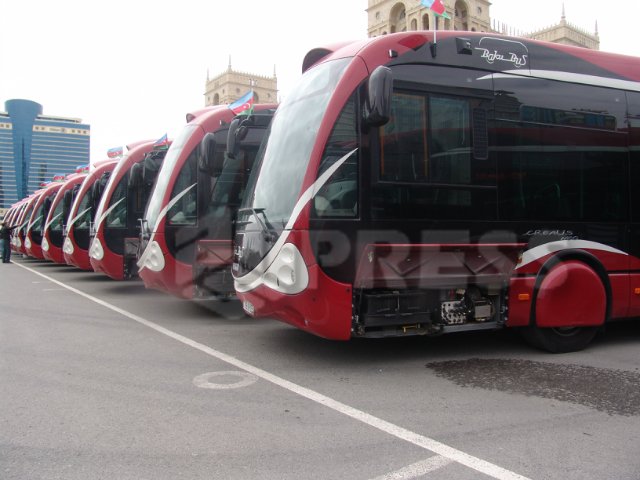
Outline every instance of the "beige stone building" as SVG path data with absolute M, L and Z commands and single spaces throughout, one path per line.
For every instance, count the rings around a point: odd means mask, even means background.
M 528 38 L 575 46 L 583 47 L 595 50 L 599 50 L 600 41 L 596 22 L 594 33 L 590 33 L 576 26 L 571 24 L 566 21 L 565 11 L 563 5 L 561 19 L 559 24 L 533 32 L 523 35 Z
M 245 94 L 252 89 L 254 90 L 254 103 L 277 103 L 277 79 L 275 71 L 271 77 L 236 71 L 232 69 L 230 61 L 227 70 L 211 79 L 207 73 L 207 78 L 205 86 L 205 106 L 224 104 L 228 104 L 233 102 Z
M 599 49 L 599 38 L 596 25 L 595 33 L 590 33 L 567 22 L 563 5 L 560 23 L 537 31 L 525 33 L 490 19 L 490 0 L 442 0 L 450 19 L 438 18 L 438 30 L 461 30 L 483 32 L 495 32 L 541 40 L 595 49 Z M 420 0 L 368 0 L 368 33 L 369 37 L 404 31 L 427 30 L 434 30 L 436 18 L 433 12 L 422 5 Z
M 436 18 L 433 12 L 422 5 L 420 0 L 368 0 L 368 33 L 369 37 L 404 31 L 425 30 L 434 30 Z M 490 14 L 490 0 L 442 0 L 451 19 L 438 18 L 438 30 L 464 30 L 484 32 L 491 31 Z

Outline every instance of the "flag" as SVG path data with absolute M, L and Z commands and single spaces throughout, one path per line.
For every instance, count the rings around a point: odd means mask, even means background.
M 450 19 L 449 15 L 446 13 L 444 3 L 443 5 L 442 0 L 421 0 L 422 5 L 432 10 L 436 15 L 441 16 L 445 18 Z
M 122 156 L 123 152 L 123 147 L 119 146 L 121 147 L 115 147 L 108 150 L 107 153 L 108 158 L 114 158 L 120 156 Z
M 245 114 L 251 114 L 253 109 L 254 97 L 253 89 L 234 102 L 228 106 L 236 115 Z
M 90 169 L 90 164 L 85 164 L 87 165 L 81 165 L 76 167 L 76 173 L 88 173 Z
M 166 132 L 165 134 L 154 142 L 153 146 L 156 147 L 160 147 L 167 146 L 170 144 L 169 143 Z
M 52 180 L 53 182 L 57 182 L 64 181 L 65 179 L 65 174 L 58 174 L 54 175 Z

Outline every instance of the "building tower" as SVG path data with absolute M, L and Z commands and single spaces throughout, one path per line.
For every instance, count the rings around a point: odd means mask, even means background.
M 404 31 L 433 30 L 436 22 L 436 18 L 433 12 L 422 5 L 420 0 L 368 0 L 368 33 L 369 37 Z M 451 19 L 438 18 L 438 30 L 463 30 L 483 32 L 492 31 L 490 20 L 490 0 L 442 0 Z
M 567 22 L 563 3 L 560 23 L 534 32 L 525 33 L 513 27 L 492 20 L 490 16 L 490 2 L 486 0 L 442 0 L 447 12 L 452 19 L 438 18 L 438 30 L 461 30 L 483 32 L 492 32 L 588 48 L 598 50 L 600 42 L 596 24 L 595 33 L 590 33 Z M 404 31 L 427 30 L 434 30 L 436 18 L 432 11 L 422 5 L 420 0 L 368 0 L 368 33 L 369 37 Z
M 590 33 L 574 25 L 567 22 L 565 12 L 565 8 L 563 3 L 561 19 L 559 24 L 523 35 L 528 38 L 568 45 L 582 47 L 595 50 L 599 50 L 600 43 L 597 24 L 595 24 L 595 33 Z
M 231 59 L 229 59 L 228 67 L 226 71 L 212 78 L 207 74 L 207 78 L 205 86 L 205 106 L 225 104 L 229 104 L 246 94 L 249 90 L 254 89 L 254 103 L 277 103 L 277 79 L 274 67 L 274 72 L 272 77 L 258 75 L 250 73 L 240 72 L 233 70 L 231 64 Z
M 88 164 L 90 155 L 90 125 L 82 123 L 80 119 L 43 115 L 43 106 L 30 100 L 14 99 L 5 102 L 5 112 L 0 112 L 0 209 L 4 209 L 37 190 L 42 182 L 51 180 L 54 175 L 72 173 L 78 165 Z

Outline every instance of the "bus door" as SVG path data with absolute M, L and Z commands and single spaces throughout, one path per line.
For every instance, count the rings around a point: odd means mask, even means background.
M 193 279 L 196 296 L 203 298 L 210 297 L 226 297 L 234 295 L 233 278 L 231 271 L 233 260 L 233 227 L 246 185 L 262 140 L 272 118 L 273 112 L 262 112 L 247 117 L 241 116 L 234 119 L 229 127 L 227 138 L 220 143 L 223 132 L 208 135 L 203 139 L 199 166 L 200 174 L 207 178 L 203 183 L 206 187 L 202 189 L 202 202 L 206 209 L 202 218 L 203 224 L 208 232 L 206 237 L 197 241 Z
M 362 190 L 361 203 L 332 202 L 333 178 L 318 193 L 328 201 L 324 207 L 316 201 L 313 223 L 329 231 L 350 232 L 354 255 L 345 255 L 345 261 L 322 267 L 331 277 L 354 285 L 354 331 L 360 336 L 379 336 L 400 330 L 424 333 L 435 333 L 457 328 L 468 321 L 491 328 L 499 327 L 502 296 L 516 262 L 519 248 L 514 235 L 497 223 L 497 180 L 495 155 L 490 150 L 490 122 L 494 113 L 493 78 L 485 72 L 460 68 L 419 65 L 392 65 L 393 87 L 389 120 L 382 127 L 368 129 L 362 143 L 370 146 L 362 153 L 360 172 Z M 352 148 L 336 124 L 325 155 L 327 159 L 338 158 Z M 475 311 L 465 318 L 455 314 L 469 302 Z M 350 122 L 346 109 L 338 122 Z M 344 130 L 356 135 L 359 129 Z
M 152 150 L 145 155 L 142 161 L 134 164 L 122 181 L 127 185 L 126 202 L 126 233 L 122 240 L 124 260 L 124 272 L 125 278 L 129 278 L 137 274 L 138 268 L 137 263 L 140 253 L 140 240 L 141 224 L 150 195 L 164 158 L 167 152 L 166 148 Z
M 210 176 L 199 170 L 197 165 L 198 149 L 196 145 L 176 174 L 176 178 L 169 197 L 172 203 L 168 209 L 165 218 L 164 234 L 169 256 L 175 259 L 176 263 L 187 265 L 190 269 L 194 262 L 197 240 L 208 237 L 207 227 L 203 221 L 206 193 L 209 188 Z M 191 282 L 191 278 L 176 279 L 177 291 L 188 287 Z M 218 134 L 221 138 L 225 138 L 228 130 L 228 124 Z

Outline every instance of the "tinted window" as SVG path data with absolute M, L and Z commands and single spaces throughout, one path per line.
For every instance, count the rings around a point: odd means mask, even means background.
M 372 218 L 428 218 L 495 219 L 495 168 L 486 158 L 486 115 L 473 115 L 476 109 L 486 109 L 486 103 L 482 99 L 423 92 L 399 90 L 394 93 L 392 100 L 392 115 L 390 121 L 379 130 L 379 155 L 376 181 L 372 189 Z M 482 138 L 485 143 L 485 149 L 474 150 L 474 118 L 482 119 Z M 480 159 L 474 157 L 474 151 L 485 151 Z
M 631 185 L 640 185 L 640 93 L 627 92 L 628 104 L 628 116 L 630 139 L 629 138 L 630 152 L 630 179 Z M 632 188 L 631 193 L 631 201 L 632 217 L 635 222 L 640 221 L 640 189 L 636 188 Z
M 626 104 L 624 94 L 615 90 L 536 79 L 496 78 L 496 128 L 499 188 L 499 218 L 513 220 L 624 221 L 629 217 L 627 180 L 628 166 L 625 114 Z
M 105 221 L 107 226 L 112 227 L 126 227 L 127 205 L 127 189 L 128 175 L 124 175 L 120 180 L 110 199 L 108 208 L 112 208 L 112 209 L 107 216 Z
M 78 208 L 76 213 L 77 219 L 75 222 L 75 228 L 82 229 L 82 228 L 87 229 L 89 228 L 92 218 L 91 213 L 91 205 L 90 201 L 92 194 L 93 187 L 95 186 L 95 182 L 92 187 L 86 191 L 84 196 L 81 200 Z
M 51 215 L 51 222 L 50 227 L 51 231 L 58 232 L 62 232 L 64 217 L 63 219 L 64 205 L 64 200 L 59 201 Z
M 358 213 L 358 156 L 357 151 L 347 159 L 329 178 L 315 196 L 313 214 L 317 217 L 355 217 Z M 334 127 L 325 149 L 318 174 L 318 177 L 344 156 L 356 148 L 358 143 L 356 116 L 356 103 L 353 96 L 344 107 Z
M 192 225 L 196 224 L 197 216 L 197 189 L 196 185 L 197 179 L 196 159 L 197 155 L 197 149 L 194 149 L 183 166 L 173 188 L 171 195 L 172 201 L 178 197 L 177 201 L 169 210 L 167 216 L 167 222 L 172 225 Z

